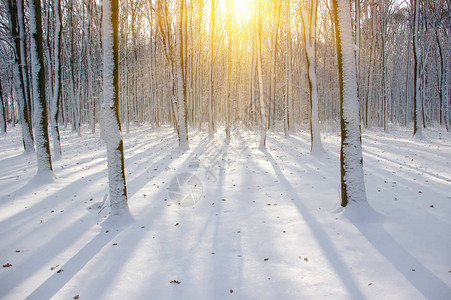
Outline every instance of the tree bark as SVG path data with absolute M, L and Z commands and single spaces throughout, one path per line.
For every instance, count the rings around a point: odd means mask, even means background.
M 265 103 L 263 83 L 262 61 L 261 54 L 261 0 L 258 0 L 257 5 L 257 26 L 255 30 L 257 45 L 256 44 L 257 60 L 258 81 L 259 85 L 259 98 L 260 104 L 261 122 L 260 126 L 261 134 L 259 148 L 263 150 L 266 146 L 267 117 L 266 103 Z
M 410 0 L 414 2 L 414 16 L 413 39 L 414 68 L 414 78 L 415 82 L 414 86 L 414 128 L 413 135 L 418 138 L 423 139 L 423 132 L 422 134 L 423 126 L 423 121 L 421 111 L 422 104 L 421 103 L 421 93 L 420 89 L 421 83 L 420 72 L 421 56 L 418 39 L 419 31 L 419 11 L 420 5 L 419 0 Z
M 274 20 L 272 36 L 272 43 L 270 69 L 270 81 L 269 92 L 270 100 L 268 104 L 269 108 L 268 119 L 268 128 L 271 128 L 271 125 L 274 125 L 275 119 L 275 112 L 276 90 L 276 65 L 277 49 L 278 45 L 277 45 L 279 26 L 280 14 L 281 2 L 277 0 L 274 4 Z M 272 118 L 271 116 L 271 110 L 273 110 Z
M 226 140 L 230 142 L 230 137 L 231 115 L 230 107 L 231 95 L 231 66 L 232 44 L 232 28 L 233 0 L 227 0 L 227 6 L 228 4 L 227 13 L 227 37 L 228 41 L 227 43 L 228 47 L 227 62 L 227 72 L 226 91 L 227 95 L 226 100 Z
M 8 0 L 9 22 L 11 35 L 13 39 L 14 56 L 13 71 L 14 75 L 15 87 L 17 94 L 17 100 L 22 131 L 23 144 L 25 152 L 33 152 L 34 150 L 32 127 L 30 111 L 27 109 L 26 90 L 24 79 L 22 64 L 21 45 L 19 31 L 18 8 L 15 0 Z M 14 110 L 14 105 L 11 106 Z M 13 111 L 13 117 L 15 115 Z
M 53 143 L 54 157 L 55 159 L 59 159 L 62 155 L 58 122 L 59 109 L 59 105 L 61 98 L 62 91 L 61 68 L 61 41 L 62 35 L 61 22 L 62 16 L 61 5 L 61 1 L 54 0 L 54 4 L 55 24 L 54 47 L 53 51 L 54 55 L 54 60 L 53 64 L 54 68 L 53 96 L 51 110 L 51 123 Z
M 214 134 L 214 82 L 213 75 L 214 57 L 214 53 L 215 19 L 215 10 L 216 2 L 215 0 L 211 0 L 210 17 L 210 56 L 209 61 L 210 59 L 209 80 L 209 99 L 208 106 L 209 128 L 209 135 L 212 137 Z
M 47 173 L 53 174 L 52 169 L 48 132 L 48 122 L 46 98 L 44 59 L 43 39 L 41 13 L 41 5 L 40 0 L 34 0 L 29 2 L 30 22 L 31 44 L 33 93 L 35 118 L 34 119 L 35 137 L 37 154 L 38 174 Z
M 104 122 L 104 138 L 106 143 L 108 167 L 109 189 L 109 194 L 112 213 L 116 215 L 128 212 L 127 193 L 124 166 L 124 160 L 123 143 L 118 111 L 119 97 L 119 65 L 118 56 L 119 48 L 118 25 L 118 17 L 119 9 L 118 0 L 103 0 L 103 22 L 102 26 L 103 30 L 103 101 L 102 106 Z
M 285 0 L 286 8 L 286 21 L 287 25 L 286 42 L 286 47 L 287 51 L 286 56 L 286 87 L 285 122 L 285 134 L 288 135 L 295 131 L 294 112 L 293 104 L 293 100 L 292 93 L 293 95 L 292 82 L 292 47 L 291 24 L 291 10 L 290 8 L 291 4 L 291 0 Z
M 186 42 L 184 39 L 184 10 L 186 9 L 185 0 L 177 0 L 176 15 L 175 37 L 176 37 L 176 51 L 175 59 L 176 57 L 177 75 L 177 96 L 178 108 L 179 138 L 179 146 L 182 148 L 189 148 L 188 139 L 187 117 L 186 113 L 187 109 L 186 94 L 185 68 L 184 61 L 184 43 Z
M 354 54 L 349 0 L 333 0 L 333 6 L 337 48 L 339 80 L 341 118 L 341 149 L 340 153 L 341 185 L 341 206 L 345 207 L 350 203 L 367 203 L 364 180 L 362 152 L 359 113 L 359 104 L 357 90 L 355 56 Z
M 316 27 L 318 0 L 313 0 L 309 2 L 308 12 L 309 11 L 308 15 L 301 8 L 301 17 L 304 28 L 304 47 L 308 71 L 310 102 L 310 121 L 311 143 L 311 153 L 323 153 L 325 151 L 322 145 L 319 124 L 319 112 L 318 89 L 316 70 Z
M 4 101 L 3 97 L 3 93 L 1 79 L 0 77 L 0 133 L 6 133 L 7 131 L 6 117 Z

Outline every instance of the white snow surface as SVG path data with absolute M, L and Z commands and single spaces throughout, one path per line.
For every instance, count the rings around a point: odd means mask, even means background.
M 298 131 L 286 139 L 281 132 L 268 132 L 267 150 L 258 150 L 259 134 L 243 128 L 233 132 L 230 144 L 226 143 L 222 130 L 211 140 L 207 130 L 190 129 L 191 150 L 179 151 L 177 136 L 170 127 L 155 128 L 134 125 L 129 134 L 124 134 L 125 161 L 130 212 L 133 220 L 109 215 L 109 208 L 99 208 L 108 189 L 105 146 L 97 133 L 93 134 L 84 126 L 82 138 L 68 129 L 61 129 L 63 157 L 54 163 L 55 180 L 45 185 L 32 180 L 37 168 L 34 154 L 23 154 L 20 128 L 8 128 L 8 134 L 0 136 L 0 255 L 2 265 L 13 265 L 0 268 L 0 299 L 72 299 L 79 294 L 79 299 L 451 299 L 451 134 L 439 129 L 425 129 L 426 142 L 412 139 L 412 130 L 393 126 L 390 136 L 378 130 L 363 132 L 364 167 L 368 201 L 373 211 L 354 206 L 352 213 L 339 207 L 339 131 L 323 132 L 323 145 L 329 156 L 319 158 L 310 154 L 310 134 Z M 202 199 L 193 206 L 182 207 L 170 201 L 168 185 L 176 175 L 184 172 L 195 174 L 202 182 Z

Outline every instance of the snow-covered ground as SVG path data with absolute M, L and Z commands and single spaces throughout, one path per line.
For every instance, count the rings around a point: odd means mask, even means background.
M 101 206 L 107 190 L 106 150 L 98 134 L 90 134 L 86 128 L 81 138 L 68 130 L 62 130 L 63 159 L 53 162 L 56 180 L 43 185 L 36 177 L 36 154 L 23 154 L 19 128 L 9 128 L 9 134 L 0 136 L 0 260 L 0 299 L 74 299 L 152 299 L 451 299 L 451 134 L 439 129 L 425 130 L 426 141 L 412 140 L 410 129 L 394 128 L 389 135 L 376 130 L 363 133 L 364 166 L 368 200 L 374 212 L 362 209 L 360 216 L 348 214 L 339 208 L 339 133 L 334 131 L 323 133 L 323 144 L 328 153 L 324 158 L 309 155 L 310 136 L 302 131 L 286 139 L 281 132 L 269 132 L 266 153 L 258 149 L 259 136 L 248 130 L 235 130 L 229 145 L 221 132 L 212 140 L 203 132 L 191 128 L 189 151 L 178 151 L 176 136 L 170 126 L 156 130 L 146 126 L 134 126 L 129 134 L 124 134 L 126 176 L 130 210 L 133 218 L 126 220 L 109 217 L 109 208 Z M 187 197 L 181 206 L 172 200 Z

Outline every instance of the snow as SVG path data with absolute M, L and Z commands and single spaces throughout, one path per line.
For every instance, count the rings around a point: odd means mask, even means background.
M 82 138 L 68 129 L 61 129 L 62 159 L 54 163 L 55 180 L 45 185 L 34 184 L 32 180 L 37 169 L 35 155 L 22 152 L 21 128 L 8 128 L 8 134 L 0 136 L 0 256 L 2 265 L 12 264 L 0 269 L 0 299 L 71 299 L 78 295 L 82 299 L 404 299 L 447 299 L 451 294 L 451 167 L 451 134 L 439 129 L 425 129 L 426 142 L 412 139 L 411 129 L 393 126 L 390 136 L 376 129 L 363 133 L 364 168 L 368 200 L 371 210 L 356 206 L 340 208 L 339 131 L 323 132 L 323 143 L 328 155 L 320 158 L 310 154 L 310 133 L 298 131 L 287 139 L 281 132 L 268 132 L 266 150 L 258 150 L 260 135 L 243 128 L 231 132 L 231 141 L 227 144 L 223 130 L 218 130 L 215 138 L 208 138 L 208 130 L 190 129 L 191 149 L 184 151 L 179 150 L 177 137 L 170 125 L 154 130 L 150 125 L 134 126 L 124 137 L 125 162 L 130 212 L 133 217 L 125 220 L 109 214 L 111 208 L 101 205 L 108 190 L 106 149 L 98 134 L 83 126 Z M 185 172 L 195 174 L 202 183 L 203 197 L 194 206 L 179 206 L 172 202 L 168 190 L 170 183 L 177 175 Z

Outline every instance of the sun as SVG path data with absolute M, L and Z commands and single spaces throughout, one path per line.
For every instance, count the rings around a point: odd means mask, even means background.
M 232 5 L 232 15 L 234 24 L 243 25 L 249 22 L 252 18 L 252 10 L 255 4 L 254 5 L 255 0 L 218 0 L 218 7 L 220 12 L 222 16 L 227 16 L 229 3 L 233 4 Z
M 233 13 L 235 20 L 239 23 L 245 23 L 249 21 L 252 17 L 252 8 L 254 5 L 254 1 L 250 0 L 234 0 L 233 3 Z

